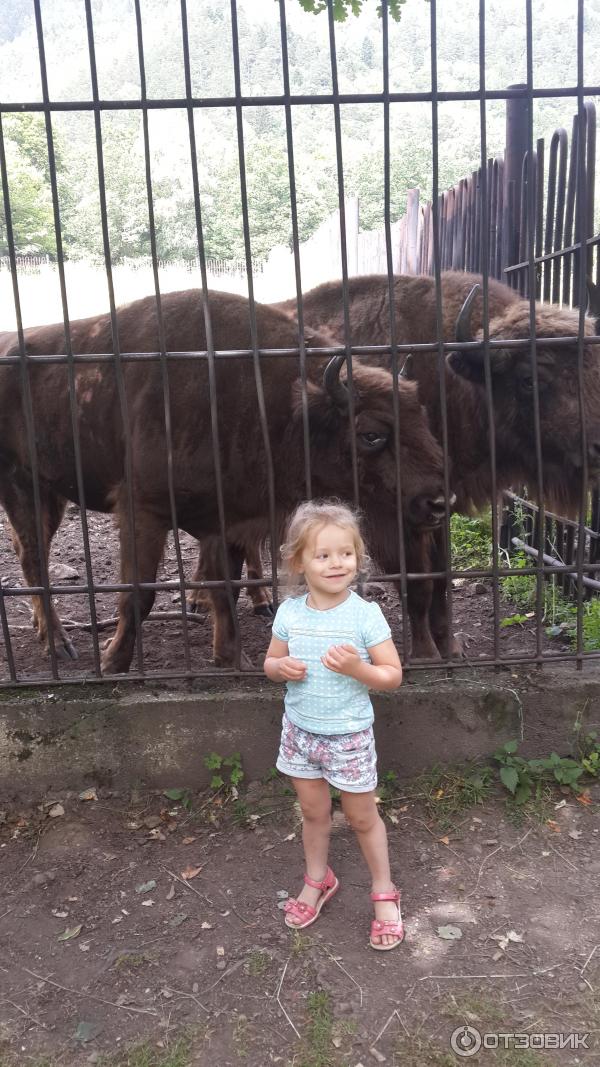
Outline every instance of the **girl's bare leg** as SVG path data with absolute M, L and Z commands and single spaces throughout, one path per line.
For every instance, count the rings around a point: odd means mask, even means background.
M 323 779 L 308 779 L 292 778 L 292 783 L 298 797 L 303 816 L 302 835 L 305 858 L 305 872 L 316 882 L 324 879 L 328 864 L 328 855 L 331 826 L 331 800 L 328 783 Z M 305 884 L 297 897 L 299 901 L 315 907 L 321 895 L 321 891 Z
M 374 791 L 366 793 L 352 793 L 341 791 L 341 802 L 346 819 L 355 832 L 363 855 L 371 873 L 373 893 L 384 893 L 392 890 L 393 886 L 390 870 L 386 829 L 377 809 Z M 376 918 L 383 921 L 397 919 L 397 907 L 394 901 L 376 901 L 374 905 Z M 391 944 L 398 939 L 392 935 L 384 934 L 381 938 L 382 944 Z

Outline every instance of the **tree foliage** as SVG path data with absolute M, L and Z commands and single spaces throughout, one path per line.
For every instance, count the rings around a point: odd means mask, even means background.
M 243 138 L 252 255 L 264 257 L 274 245 L 291 245 L 290 172 L 284 107 L 277 105 L 243 108 Z M 237 120 L 234 106 L 196 108 L 194 117 L 203 227 L 207 255 L 226 258 L 244 255 Z M 102 110 L 102 153 L 110 250 L 114 257 L 148 254 L 150 241 L 143 134 L 140 109 Z M 68 256 L 103 256 L 97 149 L 93 115 L 88 111 L 52 112 L 62 238 Z M 161 258 L 191 257 L 198 251 L 186 110 L 173 108 L 149 112 L 150 153 L 157 248 Z M 13 226 L 18 250 L 55 251 L 55 240 L 44 117 L 18 112 L 3 115 Z M 294 175 L 300 240 L 306 240 L 338 203 L 338 178 L 332 105 L 306 103 L 292 108 Z M 341 106 L 344 193 L 358 196 L 363 230 L 383 225 L 383 109 L 379 103 Z M 83 6 L 68 0 L 41 4 L 51 100 L 90 100 L 90 66 Z M 140 74 L 132 0 L 94 0 L 94 37 L 101 99 L 140 99 Z M 335 0 L 337 61 L 340 92 L 380 92 L 382 87 L 382 29 L 375 5 L 364 0 Z M 390 186 L 392 221 L 403 213 L 408 188 L 419 186 L 426 198 L 432 194 L 432 105 L 414 102 L 390 107 Z M 229 5 L 217 0 L 188 6 L 192 93 L 197 98 L 234 97 L 234 75 Z M 253 0 L 238 0 L 240 72 L 243 96 L 281 96 L 283 89 L 280 28 L 277 8 L 268 4 L 260 15 Z M 179 0 L 142 0 L 143 42 L 148 97 L 184 97 L 185 87 Z M 430 12 L 423 0 L 390 0 L 389 65 L 392 92 L 431 90 Z M 0 13 L 0 98 L 7 102 L 40 99 L 37 41 L 30 0 L 3 0 Z M 288 10 L 289 83 L 293 94 L 330 94 L 332 89 L 327 20 L 308 17 L 326 8 L 324 0 L 296 0 Z M 437 64 L 440 90 L 478 90 L 478 2 L 465 0 L 460 20 L 454 17 L 450 5 L 438 5 Z M 534 72 L 536 86 L 574 85 L 576 80 L 576 24 L 572 12 L 541 0 L 535 5 Z M 525 77 L 525 32 L 522 0 L 487 0 L 486 87 L 499 89 Z M 480 104 L 476 100 L 438 105 L 439 190 L 445 189 L 481 163 Z M 558 99 L 535 101 L 535 136 L 550 134 L 557 125 L 570 125 L 574 102 Z M 486 108 L 486 155 L 502 153 L 506 112 L 503 101 L 488 101 Z M 600 39 L 600 2 L 586 4 L 586 43 Z M 0 199 L 0 253 L 6 252 L 6 226 Z

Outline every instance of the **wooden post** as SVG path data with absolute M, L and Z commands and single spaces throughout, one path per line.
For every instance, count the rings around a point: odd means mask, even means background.
M 503 233 L 502 265 L 503 269 L 513 264 L 519 247 L 519 227 L 523 160 L 528 148 L 528 100 L 524 97 L 512 97 L 507 100 L 506 111 L 506 133 L 504 167 L 504 203 L 505 207 Z M 516 206 L 511 220 L 508 212 L 510 183 L 513 183 L 512 203 Z M 526 84 L 511 84 L 508 89 L 526 89 Z M 513 227 L 509 227 L 509 221 L 513 221 Z M 511 279 L 506 279 L 510 283 Z

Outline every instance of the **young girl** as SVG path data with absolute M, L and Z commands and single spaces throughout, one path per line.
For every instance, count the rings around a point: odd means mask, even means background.
M 393 950 L 405 935 L 400 912 L 400 894 L 391 881 L 386 830 L 375 803 L 376 761 L 372 723 L 374 715 L 367 689 L 392 690 L 401 684 L 402 668 L 386 621 L 377 603 L 366 602 L 349 588 L 364 565 L 366 554 L 358 523 L 351 509 L 337 502 L 308 502 L 298 507 L 289 524 L 282 554 L 291 575 L 308 590 L 283 602 L 276 615 L 263 670 L 272 681 L 287 681 L 281 745 L 276 768 L 291 776 L 302 809 L 305 864 L 304 886 L 298 898 L 286 901 L 286 925 L 301 930 L 316 921 L 325 903 L 337 892 L 340 883 L 327 864 L 331 822 L 330 785 L 340 790 L 343 812 L 354 830 L 371 875 L 375 918 L 370 929 L 370 945 L 377 950 Z

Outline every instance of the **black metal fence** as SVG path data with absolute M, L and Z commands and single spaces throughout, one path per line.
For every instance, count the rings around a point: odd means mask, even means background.
M 578 666 L 599 654 L 584 651 L 581 622 L 585 581 L 600 565 L 583 561 L 587 498 L 582 489 L 575 537 L 578 550 L 562 569 L 576 586 L 579 614 L 573 651 L 546 647 L 540 615 L 545 575 L 557 569 L 543 559 L 547 514 L 540 504 L 535 565 L 524 568 L 503 567 L 494 541 L 492 566 L 466 572 L 438 566 L 443 550 L 416 567 L 413 532 L 406 520 L 402 490 L 407 473 L 400 460 L 403 428 L 399 415 L 404 386 L 397 373 L 408 353 L 416 360 L 431 353 L 438 366 L 439 435 L 444 451 L 445 516 L 435 537 L 449 542 L 452 481 L 445 360 L 449 352 L 469 353 L 483 349 L 483 404 L 489 423 L 490 502 L 494 529 L 498 527 L 498 490 L 491 360 L 507 343 L 488 337 L 488 280 L 509 265 L 519 291 L 532 294 L 528 334 L 509 343 L 509 350 L 532 352 L 532 420 L 541 501 L 544 458 L 540 426 L 533 294 L 571 296 L 581 310 L 572 333 L 548 342 L 559 352 L 576 347 L 572 387 L 578 397 L 583 486 L 587 468 L 584 363 L 594 342 L 584 336 L 585 281 L 591 252 L 600 238 L 584 241 L 593 222 L 593 113 L 585 98 L 600 94 L 600 85 L 585 84 L 583 66 L 583 1 L 578 2 L 577 84 L 539 89 L 533 83 L 532 0 L 527 0 L 527 84 L 502 91 L 485 87 L 485 0 L 480 0 L 478 90 L 442 93 L 438 87 L 436 1 L 430 3 L 431 87 L 427 92 L 390 92 L 387 2 L 382 3 L 382 91 L 361 94 L 339 92 L 335 21 L 332 1 L 328 2 L 331 91 L 306 96 L 291 93 L 285 1 L 278 0 L 283 83 L 279 95 L 250 97 L 242 94 L 236 1 L 230 1 L 235 92 L 230 97 L 195 96 L 191 87 L 187 0 L 180 4 L 184 96 L 159 99 L 147 96 L 141 0 L 134 0 L 141 91 L 139 99 L 105 100 L 99 96 L 92 1 L 84 0 L 91 88 L 88 100 L 52 100 L 49 93 L 41 2 L 34 0 L 42 99 L 0 104 L 0 172 L 18 332 L 4 350 L 0 384 L 5 432 L 0 448 L 0 488 L 21 560 L 29 560 L 28 585 L 1 578 L 0 604 L 5 686 L 141 678 L 186 678 L 237 673 L 244 665 L 237 597 L 241 587 L 271 588 L 277 600 L 277 552 L 282 522 L 291 500 L 281 490 L 281 455 L 286 427 L 274 429 L 272 367 L 296 366 L 302 430 L 296 441 L 305 464 L 297 499 L 309 494 L 318 481 L 309 394 L 321 381 L 326 362 L 337 356 L 336 373 L 345 359 L 348 372 L 347 455 L 351 474 L 343 494 L 368 511 L 374 528 L 384 500 L 370 504 L 354 417 L 359 402 L 357 357 L 387 357 L 394 493 L 385 505 L 394 518 L 396 548 L 378 582 L 397 589 L 403 659 L 411 669 L 459 669 L 465 662 L 447 653 L 434 663 L 411 661 L 408 618 L 415 590 L 435 581 L 444 594 L 443 613 L 450 633 L 454 626 L 453 579 L 491 578 L 489 652 L 477 656 L 477 665 L 498 666 L 571 659 Z M 244 108 L 275 106 L 285 111 L 298 325 L 291 343 L 263 348 L 255 302 L 245 163 Z M 377 345 L 353 344 L 350 323 L 350 283 L 346 251 L 341 106 L 364 103 L 381 106 L 384 126 L 384 200 L 390 309 L 389 342 Z M 306 343 L 310 322 L 303 309 L 294 154 L 293 109 L 309 106 L 333 110 L 342 253 L 343 336 L 337 346 Z M 13 111 L 44 115 L 63 316 L 63 339 L 37 343 L 22 320 L 2 117 Z M 188 120 L 193 201 L 203 299 L 200 332 L 206 344 L 170 348 L 159 283 L 148 116 L 151 110 L 182 108 Z M 105 269 L 108 289 L 108 343 L 84 352 L 69 313 L 53 132 L 56 112 L 85 111 L 94 119 Z M 157 344 L 145 348 L 126 344 L 115 300 L 104 178 L 103 116 L 120 108 L 140 111 L 142 119 Z M 390 109 L 411 102 L 431 105 L 433 197 L 422 247 L 436 287 L 435 336 L 417 344 L 397 331 L 392 272 L 390 162 Z M 246 344 L 214 344 L 215 306 L 209 301 L 195 119 L 199 109 L 225 107 L 235 112 L 248 292 Z M 157 507 L 163 526 L 173 534 L 172 577 L 156 582 L 156 565 L 146 561 L 136 476 L 141 443 L 131 435 L 137 400 L 128 386 L 128 367 L 156 367 L 163 388 L 162 423 L 166 489 Z M 267 488 L 256 504 L 256 525 L 269 540 L 271 577 L 241 577 L 241 564 L 252 545 L 240 546 L 232 506 L 252 496 L 252 471 L 243 468 L 242 484 L 230 485 L 224 429 L 228 425 L 219 388 L 224 368 L 233 360 L 245 385 L 252 381 L 256 408 L 256 446 L 262 458 L 257 480 Z M 171 395 L 177 367 L 201 368 L 207 398 L 206 421 L 197 427 L 214 469 L 209 522 L 187 514 L 188 500 L 175 475 L 177 426 L 172 418 Z M 544 186 L 541 147 L 533 145 L 533 100 L 541 96 L 563 98 L 578 105 L 565 208 L 550 208 L 545 229 L 541 202 Z M 114 407 L 106 412 L 106 423 L 116 419 L 122 444 L 122 475 L 98 506 L 89 441 L 84 442 L 82 368 L 92 366 L 96 374 L 114 373 Z M 476 176 L 439 201 L 438 107 L 447 100 L 472 100 L 480 104 L 481 164 Z M 484 316 L 483 341 L 449 337 L 444 333 L 441 272 L 447 266 L 481 269 Z M 486 105 L 499 98 L 526 114 L 525 172 L 520 201 L 498 162 L 487 163 Z M 221 670 L 195 660 L 192 620 L 186 608 L 186 594 L 194 590 L 220 597 L 234 634 L 232 664 Z M 73 485 L 55 490 L 47 469 L 48 443 L 56 427 L 47 425 L 35 375 L 51 367 L 60 368 L 73 458 Z M 529 649 L 501 647 L 501 578 L 512 574 L 536 576 L 537 621 Z M 90 546 L 90 512 L 105 511 L 118 494 L 122 550 L 131 562 L 118 582 L 96 580 L 98 545 Z M 83 581 L 51 581 L 47 552 L 67 499 L 81 506 L 67 518 L 81 530 Z M 103 676 L 98 603 L 113 593 L 121 593 L 118 634 L 134 639 L 133 669 L 128 676 L 111 670 L 110 649 Z M 52 596 L 85 599 L 90 647 L 87 666 L 63 666 L 58 657 L 72 642 L 51 607 Z M 152 647 L 160 640 L 143 623 L 155 591 L 180 602 L 164 614 L 160 625 L 179 628 L 180 656 L 154 669 Z M 48 628 L 48 661 L 19 660 L 14 607 L 33 595 L 38 629 Z M 561 199 L 566 150 L 561 135 L 550 147 L 549 205 Z M 205 567 L 190 579 L 180 529 L 201 540 Z M 516 252 L 500 222 L 521 218 L 517 263 L 508 261 Z M 94 447 L 110 461 L 108 437 Z M 568 259 L 553 255 L 561 241 Z M 423 533 L 419 546 L 429 545 L 430 533 Z

